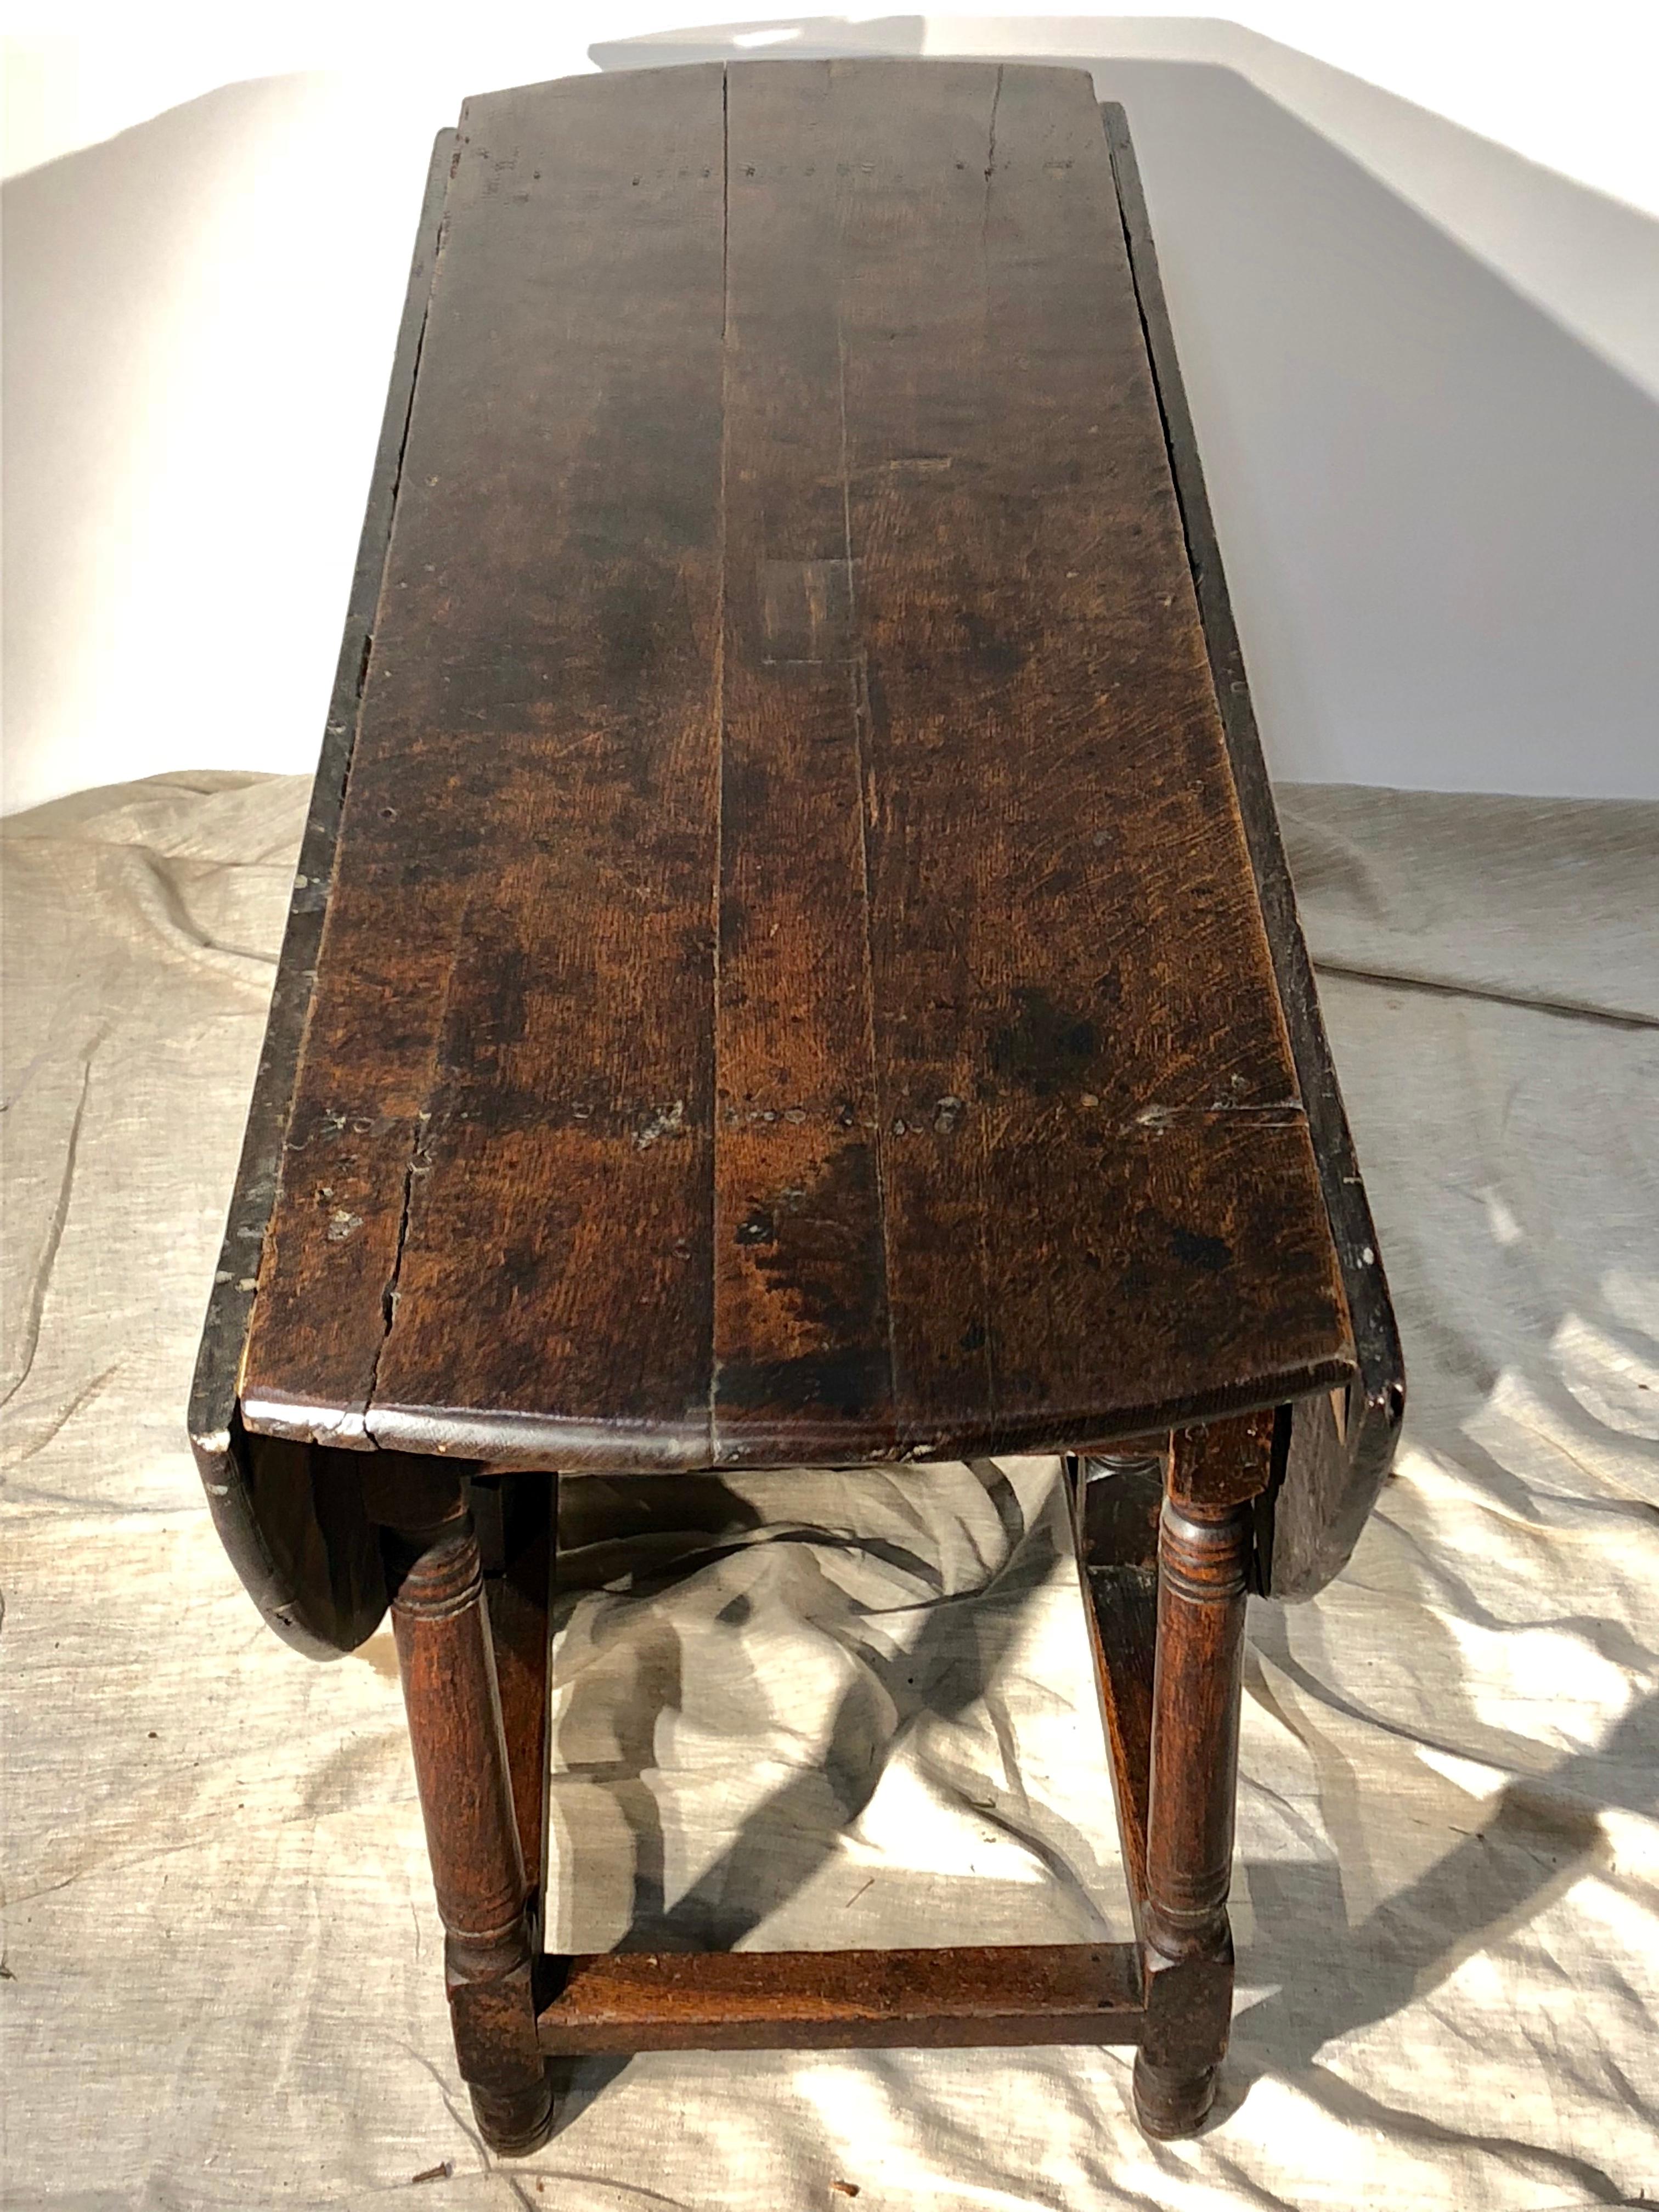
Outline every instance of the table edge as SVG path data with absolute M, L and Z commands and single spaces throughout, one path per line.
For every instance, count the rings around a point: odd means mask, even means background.
M 1400 1339 L 1377 1238 L 1321 1012 L 1265 761 L 1127 115 L 1121 102 L 1100 106 L 1218 712 L 1350 1322 L 1356 1363 L 1337 1454 L 1317 1454 L 1317 1496 L 1307 1482 L 1275 1492 L 1264 1510 L 1261 1551 L 1267 1593 L 1287 1601 L 1312 1596 L 1345 1567 L 1393 1461 L 1405 1408 L 1406 1383 Z

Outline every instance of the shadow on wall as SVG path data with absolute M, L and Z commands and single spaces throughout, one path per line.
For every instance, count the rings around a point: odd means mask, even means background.
M 374 94 L 322 75 L 295 75 L 226 86 L 113 137 L 9 180 L 4 187 L 6 811 L 82 787 L 185 767 L 309 770 L 320 738 L 433 125 L 404 119 Z
M 1109 44 L 1112 24 L 1075 20 L 1075 58 L 1129 114 L 1270 765 L 1284 778 L 1594 797 L 1659 796 L 1659 736 L 1650 611 L 1659 593 L 1659 404 L 1328 141 L 1231 70 L 1201 64 L 1115 58 L 1089 50 L 1091 30 Z M 894 17 L 855 23 L 817 17 L 681 31 L 591 47 L 606 70 L 699 61 L 921 52 L 924 19 Z M 1582 201 L 1584 220 L 1643 221 L 1594 192 L 1553 179 Z
M 1085 61 L 1098 68 L 1138 60 L 1226 67 L 1349 155 L 1657 400 L 1659 397 L 1659 221 L 1632 205 L 1304 52 L 1222 18 L 1174 15 L 1094 17 L 938 15 L 868 23 L 822 18 L 665 31 L 588 50 L 604 68 L 732 54 L 821 55 L 874 51 L 899 54 Z
M 1651 611 L 1659 582 L 1659 405 L 1324 137 L 1225 68 L 1099 57 L 1112 24 L 1077 20 L 1078 56 L 1130 113 L 1271 766 L 1286 778 L 1590 796 L 1659 796 Z M 315 759 L 429 137 L 449 117 L 393 111 L 380 91 L 343 80 L 284 78 L 228 87 L 6 185 L 8 809 L 87 784 L 183 766 L 300 769 Z M 680 33 L 592 49 L 600 66 L 921 50 L 923 18 L 818 19 Z

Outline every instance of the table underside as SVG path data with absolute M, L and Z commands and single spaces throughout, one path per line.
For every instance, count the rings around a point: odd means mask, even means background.
M 470 102 L 455 155 L 310 1007 L 240 1383 L 241 1419 L 272 1436 L 569 1468 L 783 1464 L 1073 1445 L 1341 1384 L 1355 1364 L 1349 1320 L 1224 739 L 1105 137 L 1083 72 L 854 62 L 696 68 L 533 88 Z

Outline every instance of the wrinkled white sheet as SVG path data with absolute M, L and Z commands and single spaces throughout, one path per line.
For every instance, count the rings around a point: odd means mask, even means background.
M 656 2057 L 585 2069 L 568 2126 L 532 2160 L 501 2166 L 481 2151 L 453 2068 L 433 1911 L 388 1636 L 330 1668 L 300 1660 L 264 1632 L 216 1546 L 183 1437 L 183 1400 L 239 1141 L 306 793 L 301 782 L 198 775 L 81 795 L 6 823 L 4 1775 L 3 2203 L 24 2209 L 377 2204 L 416 2182 L 430 2207 L 711 2207 L 1009 2208 L 1346 2206 L 1567 2208 L 1659 2196 L 1659 809 L 1293 788 L 1281 805 L 1331 1030 L 1401 1316 L 1412 1392 L 1405 1449 L 1348 1575 L 1310 1607 L 1251 1607 L 1236 1894 L 1241 2000 L 1217 2123 L 1194 2143 L 1154 2147 L 1132 2124 L 1127 2051 Z M 931 1473 L 568 1485 L 555 1698 L 555 1939 L 823 1944 L 1127 1933 L 1103 1763 L 1053 1463 L 1027 1459 Z

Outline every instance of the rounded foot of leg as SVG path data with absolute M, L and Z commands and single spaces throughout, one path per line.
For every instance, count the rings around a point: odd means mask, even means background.
M 1194 2133 L 1208 2113 L 1215 2094 L 1217 2068 L 1211 2067 L 1191 2071 L 1160 2067 L 1149 2063 L 1142 2053 L 1137 2053 L 1133 2076 L 1133 2096 L 1138 2122 L 1146 2134 L 1158 2140 L 1176 2139 Z
M 475 2117 L 487 2145 L 494 2151 L 503 2155 L 520 2155 L 533 2150 L 547 2139 L 553 2124 L 553 2085 L 546 2071 L 540 2079 L 509 2092 L 499 2093 L 470 2084 L 470 2093 Z

